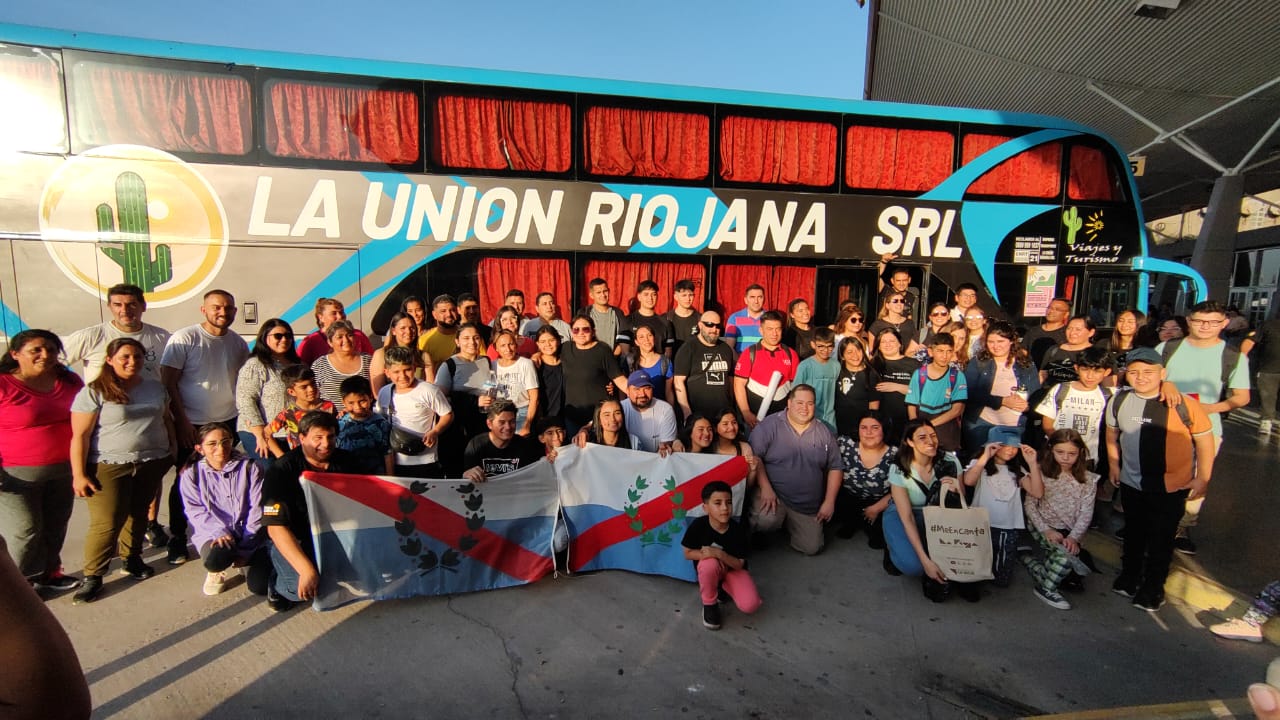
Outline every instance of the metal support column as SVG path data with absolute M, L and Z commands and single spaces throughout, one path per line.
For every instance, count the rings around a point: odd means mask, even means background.
M 1209 299 L 1227 302 L 1234 268 L 1234 254 L 1244 187 L 1244 175 L 1224 175 L 1215 181 L 1202 228 L 1196 240 L 1190 265 L 1203 275 L 1209 287 Z

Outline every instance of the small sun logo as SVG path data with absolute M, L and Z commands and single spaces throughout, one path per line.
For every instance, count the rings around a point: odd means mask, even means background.
M 1099 210 L 1089 215 L 1084 226 L 1087 239 L 1090 243 L 1096 241 L 1099 235 L 1104 228 L 1103 211 Z

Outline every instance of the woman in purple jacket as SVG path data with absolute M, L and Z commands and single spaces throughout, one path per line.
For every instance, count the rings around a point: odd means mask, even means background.
M 203 589 L 204 594 L 212 596 L 223 591 L 231 567 L 247 568 L 246 584 L 250 592 L 265 596 L 270 581 L 271 565 L 267 549 L 266 535 L 261 526 L 262 475 L 257 464 L 251 459 L 233 451 L 235 439 L 220 423 L 209 423 L 198 429 L 196 450 L 201 459 L 182 469 L 180 488 L 194 543 L 208 573 Z

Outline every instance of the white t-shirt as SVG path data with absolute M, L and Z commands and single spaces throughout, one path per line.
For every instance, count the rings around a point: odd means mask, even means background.
M 654 399 L 649 407 L 643 410 L 636 409 L 628 398 L 621 403 L 627 430 L 639 440 L 639 447 L 633 448 L 650 452 L 657 452 L 660 443 L 671 442 L 676 439 L 678 429 L 674 410 L 670 404 L 662 400 Z
M 394 400 L 394 415 L 391 414 L 391 398 L 395 387 L 392 383 L 384 386 L 379 390 L 377 401 L 379 411 L 390 416 L 394 426 L 421 436 L 435 426 L 439 418 L 452 412 L 448 399 L 434 384 L 418 381 L 409 391 L 396 394 Z M 424 465 L 436 462 L 439 443 L 417 455 L 405 455 L 397 452 L 395 462 L 399 465 Z
M 512 365 L 503 368 L 500 361 L 493 363 L 496 374 L 496 398 L 509 400 L 514 403 L 517 408 L 526 408 L 530 402 L 528 392 L 539 387 L 536 368 L 528 358 L 518 357 Z
M 248 346 L 238 334 L 230 331 L 221 336 L 212 336 L 199 324 L 177 330 L 170 338 L 162 354 L 160 365 L 183 371 L 177 385 L 188 420 L 194 425 L 229 420 L 237 416 L 235 389 L 239 371 L 249 355 Z
M 114 339 L 129 338 L 139 341 L 146 350 L 142 373 L 145 378 L 161 381 L 160 364 L 162 355 L 170 335 L 167 330 L 144 323 L 141 330 L 135 333 L 125 332 L 109 321 L 79 330 L 66 337 L 63 341 L 67 365 L 75 370 L 78 364 L 83 363 L 82 376 L 86 384 L 96 379 L 105 363 L 106 348 Z
M 1101 426 L 1104 411 L 1110 395 L 1099 386 L 1091 391 L 1076 389 L 1072 384 L 1062 398 L 1061 406 L 1057 405 L 1058 386 L 1051 387 L 1046 395 L 1036 409 L 1037 414 L 1054 419 L 1054 429 L 1074 429 L 1081 435 L 1090 454 L 1090 458 L 1096 462 L 1099 457 Z
M 1019 481 L 1009 470 L 1007 465 L 997 464 L 996 474 L 988 475 L 985 469 L 981 470 L 974 497 L 973 506 L 987 508 L 991 527 L 1002 529 L 1025 529 L 1024 513 Z M 971 461 L 970 468 L 979 460 Z

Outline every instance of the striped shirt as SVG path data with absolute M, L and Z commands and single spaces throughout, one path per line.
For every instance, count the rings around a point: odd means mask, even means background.
M 743 308 L 729 316 L 725 324 L 725 339 L 738 353 L 742 353 L 748 348 L 762 339 L 760 331 L 759 314 L 752 318 L 747 309 Z
M 360 371 L 350 374 L 345 374 L 340 372 L 330 363 L 328 355 L 324 355 L 314 361 L 311 366 L 315 376 L 315 381 L 318 388 L 320 397 L 333 403 L 339 413 L 345 410 L 340 387 L 341 383 L 347 378 L 359 375 L 368 379 L 370 375 L 370 369 L 371 355 L 361 353 Z

